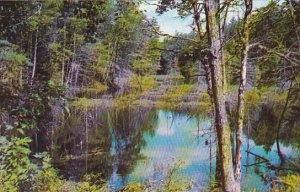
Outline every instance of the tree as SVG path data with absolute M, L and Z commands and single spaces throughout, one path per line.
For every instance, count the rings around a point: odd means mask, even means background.
M 211 98 L 214 110 L 214 122 L 217 138 L 217 170 L 219 170 L 221 174 L 216 178 L 220 180 L 222 191 L 240 191 L 240 151 L 241 133 L 242 125 L 239 120 L 239 127 L 237 130 L 237 156 L 235 159 L 236 167 L 233 166 L 232 162 L 231 145 L 230 141 L 231 129 L 230 129 L 225 106 L 226 98 L 226 87 L 224 41 L 225 37 L 224 34 L 228 10 L 230 5 L 237 2 L 231 1 L 226 1 L 222 3 L 218 0 L 194 1 L 182 1 L 181 3 L 171 0 L 163 0 L 158 8 L 158 12 L 162 13 L 170 8 L 170 9 L 177 8 L 181 11 L 178 12 L 183 16 L 187 14 L 192 13 L 194 19 L 195 29 L 200 40 L 207 38 L 207 46 L 202 46 L 198 45 L 202 51 L 202 57 L 205 59 L 201 59 L 205 70 L 208 87 L 208 92 Z M 242 38 L 243 46 L 241 77 L 241 84 L 239 94 L 238 111 L 239 119 L 243 116 L 243 94 L 245 85 L 246 65 L 248 49 L 249 29 L 247 18 L 251 12 L 252 6 L 252 1 L 245 1 L 246 6 L 245 21 Z M 204 10 L 206 30 L 207 31 L 203 32 L 201 16 L 202 16 Z
M 236 147 L 235 168 L 235 177 L 240 183 L 241 175 L 241 168 L 240 159 L 242 158 L 241 154 L 242 140 L 243 125 L 244 117 L 244 95 L 246 83 L 247 65 L 248 54 L 249 48 L 249 32 L 250 34 L 249 25 L 249 17 L 251 13 L 253 4 L 252 0 L 245 0 L 245 5 L 246 9 L 244 14 L 243 23 L 241 42 L 242 42 L 241 66 L 240 73 L 240 83 L 238 93 L 237 114 L 236 143 Z
M 140 91 L 143 91 L 142 83 L 143 79 L 143 76 L 148 75 L 154 75 L 159 68 L 159 63 L 161 54 L 159 50 L 160 44 L 157 38 L 151 38 L 145 43 L 144 47 L 138 54 L 135 58 L 135 59 L 132 65 L 132 70 L 137 74 L 136 78 L 138 82 L 140 89 Z

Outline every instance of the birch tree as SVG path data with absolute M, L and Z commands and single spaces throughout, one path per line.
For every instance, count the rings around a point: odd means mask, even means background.
M 242 157 L 241 155 L 242 139 L 244 115 L 244 95 L 246 83 L 247 63 L 249 47 L 249 17 L 251 13 L 252 9 L 252 0 L 245 0 L 245 5 L 246 9 L 244 14 L 243 23 L 241 42 L 242 44 L 241 63 L 240 76 L 240 81 L 238 93 L 237 113 L 236 117 L 237 121 L 236 136 L 236 146 L 235 167 L 235 177 L 239 182 L 241 178 L 241 166 L 240 161 Z

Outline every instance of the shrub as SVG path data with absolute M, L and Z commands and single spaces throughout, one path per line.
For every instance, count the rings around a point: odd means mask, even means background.
M 0 139 L 0 184 L 1 188 L 0 191 L 17 191 L 21 182 L 25 181 L 28 177 L 28 173 L 31 168 L 31 164 L 28 156 L 30 152 L 29 148 L 29 144 L 31 140 L 28 137 L 22 138 L 13 137 L 8 139 L 8 138 L 1 136 Z

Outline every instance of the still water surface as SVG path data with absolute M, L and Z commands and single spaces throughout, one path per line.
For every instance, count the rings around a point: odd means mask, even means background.
M 123 109 L 119 110 L 95 108 L 90 110 L 78 109 L 73 109 L 69 115 L 59 115 L 55 120 L 53 128 L 48 134 L 52 157 L 55 161 L 55 165 L 66 179 L 77 180 L 82 180 L 84 175 L 92 173 L 102 180 L 108 182 L 110 189 L 115 191 L 132 182 L 159 181 L 163 179 L 169 167 L 178 163 L 178 177 L 187 178 L 193 183 L 193 191 L 204 191 L 214 179 L 215 171 L 215 143 L 214 132 L 211 128 L 211 117 L 207 114 L 193 114 L 152 109 Z M 261 124 L 264 120 L 261 116 L 266 114 L 262 113 L 258 121 L 247 125 L 244 131 L 248 135 L 244 135 L 242 164 L 243 168 L 242 188 L 248 191 L 255 188 L 259 191 L 268 191 L 270 187 L 270 181 L 276 177 L 277 169 L 271 169 L 270 164 L 277 166 L 280 162 L 274 137 L 275 131 L 269 127 L 265 130 Z M 287 158 L 299 157 L 299 150 L 287 141 L 281 142 L 281 150 Z M 269 163 L 257 156 L 246 152 L 247 150 L 269 160 Z

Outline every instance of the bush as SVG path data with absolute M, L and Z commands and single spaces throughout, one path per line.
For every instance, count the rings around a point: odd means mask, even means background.
M 40 192 L 40 191 L 47 192 L 102 192 L 107 191 L 105 185 L 99 186 L 90 184 L 90 183 L 86 181 L 84 182 L 77 182 L 69 181 L 62 179 L 59 175 L 58 177 L 57 171 L 53 168 L 51 166 L 35 175 L 34 180 L 33 187 L 33 191 Z
M 1 188 L 0 191 L 17 191 L 21 182 L 25 181 L 28 177 L 28 173 L 31 168 L 31 164 L 28 156 L 30 152 L 29 147 L 30 139 L 26 137 L 22 138 L 13 137 L 9 139 L 1 136 L 0 139 L 0 184 Z

